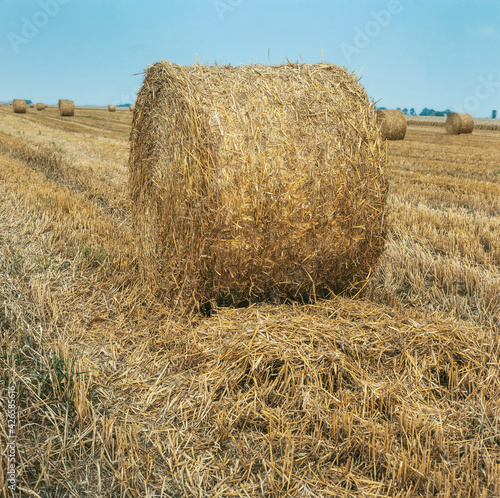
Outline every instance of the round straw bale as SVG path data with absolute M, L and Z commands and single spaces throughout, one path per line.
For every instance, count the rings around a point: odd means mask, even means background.
M 474 126 L 474 120 L 470 114 L 453 112 L 447 116 L 445 125 L 446 133 L 452 135 L 457 135 L 465 133 L 472 133 Z
M 13 107 L 14 113 L 26 113 L 27 108 L 26 101 L 27 100 L 21 99 L 14 99 L 13 102 Z
M 116 112 L 116 105 L 108 105 L 108 111 L 111 112 Z
M 70 100 L 60 99 L 58 102 L 58 104 L 60 116 L 74 116 L 74 102 Z
M 30 105 L 30 108 L 34 108 L 35 107 L 33 103 L 30 103 L 29 107 Z
M 407 122 L 405 114 L 401 111 L 396 109 L 397 110 L 381 110 L 377 111 L 377 119 L 382 137 L 383 140 L 403 140 L 405 136 L 407 128 Z
M 133 112 L 135 108 L 135 105 L 130 105 L 129 107 L 129 111 Z
M 326 64 L 286 64 L 278 66 L 179 66 L 162 60 L 148 69 L 136 103 L 130 140 L 129 187 L 133 205 L 133 217 L 144 276 L 162 284 L 165 296 L 204 307 L 208 304 L 226 305 L 267 300 L 294 299 L 308 301 L 346 290 L 353 291 L 362 287 L 384 248 L 385 220 L 384 213 L 388 187 L 385 174 L 387 159 L 377 126 L 373 105 L 355 76 L 342 67 Z
M 38 111 L 45 110 L 47 107 L 47 105 L 43 103 L 37 103 L 37 106 L 36 107 Z

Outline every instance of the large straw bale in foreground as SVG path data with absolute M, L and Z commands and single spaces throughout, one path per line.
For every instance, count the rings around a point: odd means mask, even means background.
M 14 99 L 13 102 L 13 107 L 14 113 L 26 113 L 27 107 L 26 100 L 22 99 Z
M 407 122 L 405 114 L 401 111 L 396 109 L 397 110 L 381 110 L 377 111 L 377 119 L 383 140 L 403 140 L 406 134 L 407 126 Z
M 446 120 L 445 127 L 447 134 L 456 135 L 463 134 L 472 133 L 474 126 L 474 120 L 470 114 L 460 113 L 454 113 L 449 114 Z
M 74 102 L 70 100 L 60 99 L 58 102 L 58 104 L 60 116 L 74 116 Z
M 193 299 L 202 306 L 208 301 L 225 304 L 281 298 L 312 299 L 348 289 L 359 289 L 363 284 L 384 247 L 384 212 L 387 190 L 385 173 L 386 155 L 377 127 L 374 109 L 356 78 L 342 67 L 325 64 L 311 65 L 288 64 L 280 66 L 201 66 L 181 67 L 163 60 L 149 68 L 136 103 L 131 134 L 130 189 L 135 211 L 134 216 L 146 274 L 162 283 L 167 295 Z

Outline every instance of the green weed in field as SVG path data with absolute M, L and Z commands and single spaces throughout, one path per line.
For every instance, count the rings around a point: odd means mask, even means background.
M 62 153 L 63 151 L 63 149 L 59 146 L 55 143 L 57 142 L 52 141 L 51 144 L 53 150 L 58 153 Z
M 94 267 L 101 267 L 105 265 L 109 258 L 109 253 L 103 248 L 99 247 L 95 247 L 91 245 L 85 245 L 83 246 L 79 246 L 76 252 L 79 254 Z

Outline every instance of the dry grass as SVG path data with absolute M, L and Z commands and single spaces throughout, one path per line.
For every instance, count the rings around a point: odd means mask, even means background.
M 3 114 L 0 123 L 0 372 L 6 384 L 17 383 L 19 487 L 47 497 L 86 496 L 274 496 L 483 497 L 500 495 L 499 381 L 500 247 L 499 239 L 500 185 L 498 132 L 475 130 L 474 135 L 450 136 L 438 128 L 410 127 L 404 141 L 389 143 L 390 173 L 389 213 L 391 226 L 386 252 L 362 299 L 338 298 L 313 305 L 261 305 L 243 309 L 221 309 L 210 318 L 194 315 L 189 322 L 158 300 L 154 281 L 140 282 L 125 186 L 127 179 L 127 134 L 133 114 L 93 111 L 67 122 L 51 108 L 40 114 Z M 6 457 L 2 457 L 1 479 L 5 479 Z M 0 435 L 5 442 L 4 423 Z
M 392 167 L 389 203 L 392 229 L 383 261 L 370 284 L 369 295 L 377 301 L 393 305 L 399 303 L 416 308 L 424 312 L 439 310 L 458 318 L 472 320 L 482 325 L 497 324 L 500 313 L 500 241 L 496 235 L 500 227 L 500 171 L 498 167 L 500 152 L 497 132 L 476 131 L 474 135 L 449 136 L 440 131 L 418 127 L 410 130 L 405 142 L 395 143 L 390 150 Z

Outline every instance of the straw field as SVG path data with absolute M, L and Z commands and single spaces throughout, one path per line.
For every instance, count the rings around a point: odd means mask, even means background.
M 411 126 L 439 126 L 445 127 L 447 117 L 429 116 L 406 116 L 407 124 Z M 483 130 L 500 131 L 500 119 L 480 118 L 474 118 L 474 129 L 478 130 L 479 129 Z
M 389 163 L 388 226 L 386 248 L 362 293 L 355 298 L 341 296 L 311 304 L 260 304 L 245 308 L 222 308 L 210 317 L 195 313 L 187 318 L 159 298 L 160 281 L 142 279 L 127 192 L 130 129 L 134 113 L 79 109 L 71 121 L 60 116 L 57 108 L 48 107 L 43 113 L 0 112 L 0 370 L 4 385 L 1 399 L 0 445 L 5 448 L 6 386 L 16 385 L 17 484 L 22 496 L 163 497 L 203 496 L 488 497 L 500 496 L 500 374 L 499 370 L 500 264 L 500 142 L 498 132 L 475 128 L 473 134 L 447 135 L 443 127 L 409 125 L 404 141 L 387 142 Z M 0 489 L 7 487 L 5 451 L 1 456 Z

